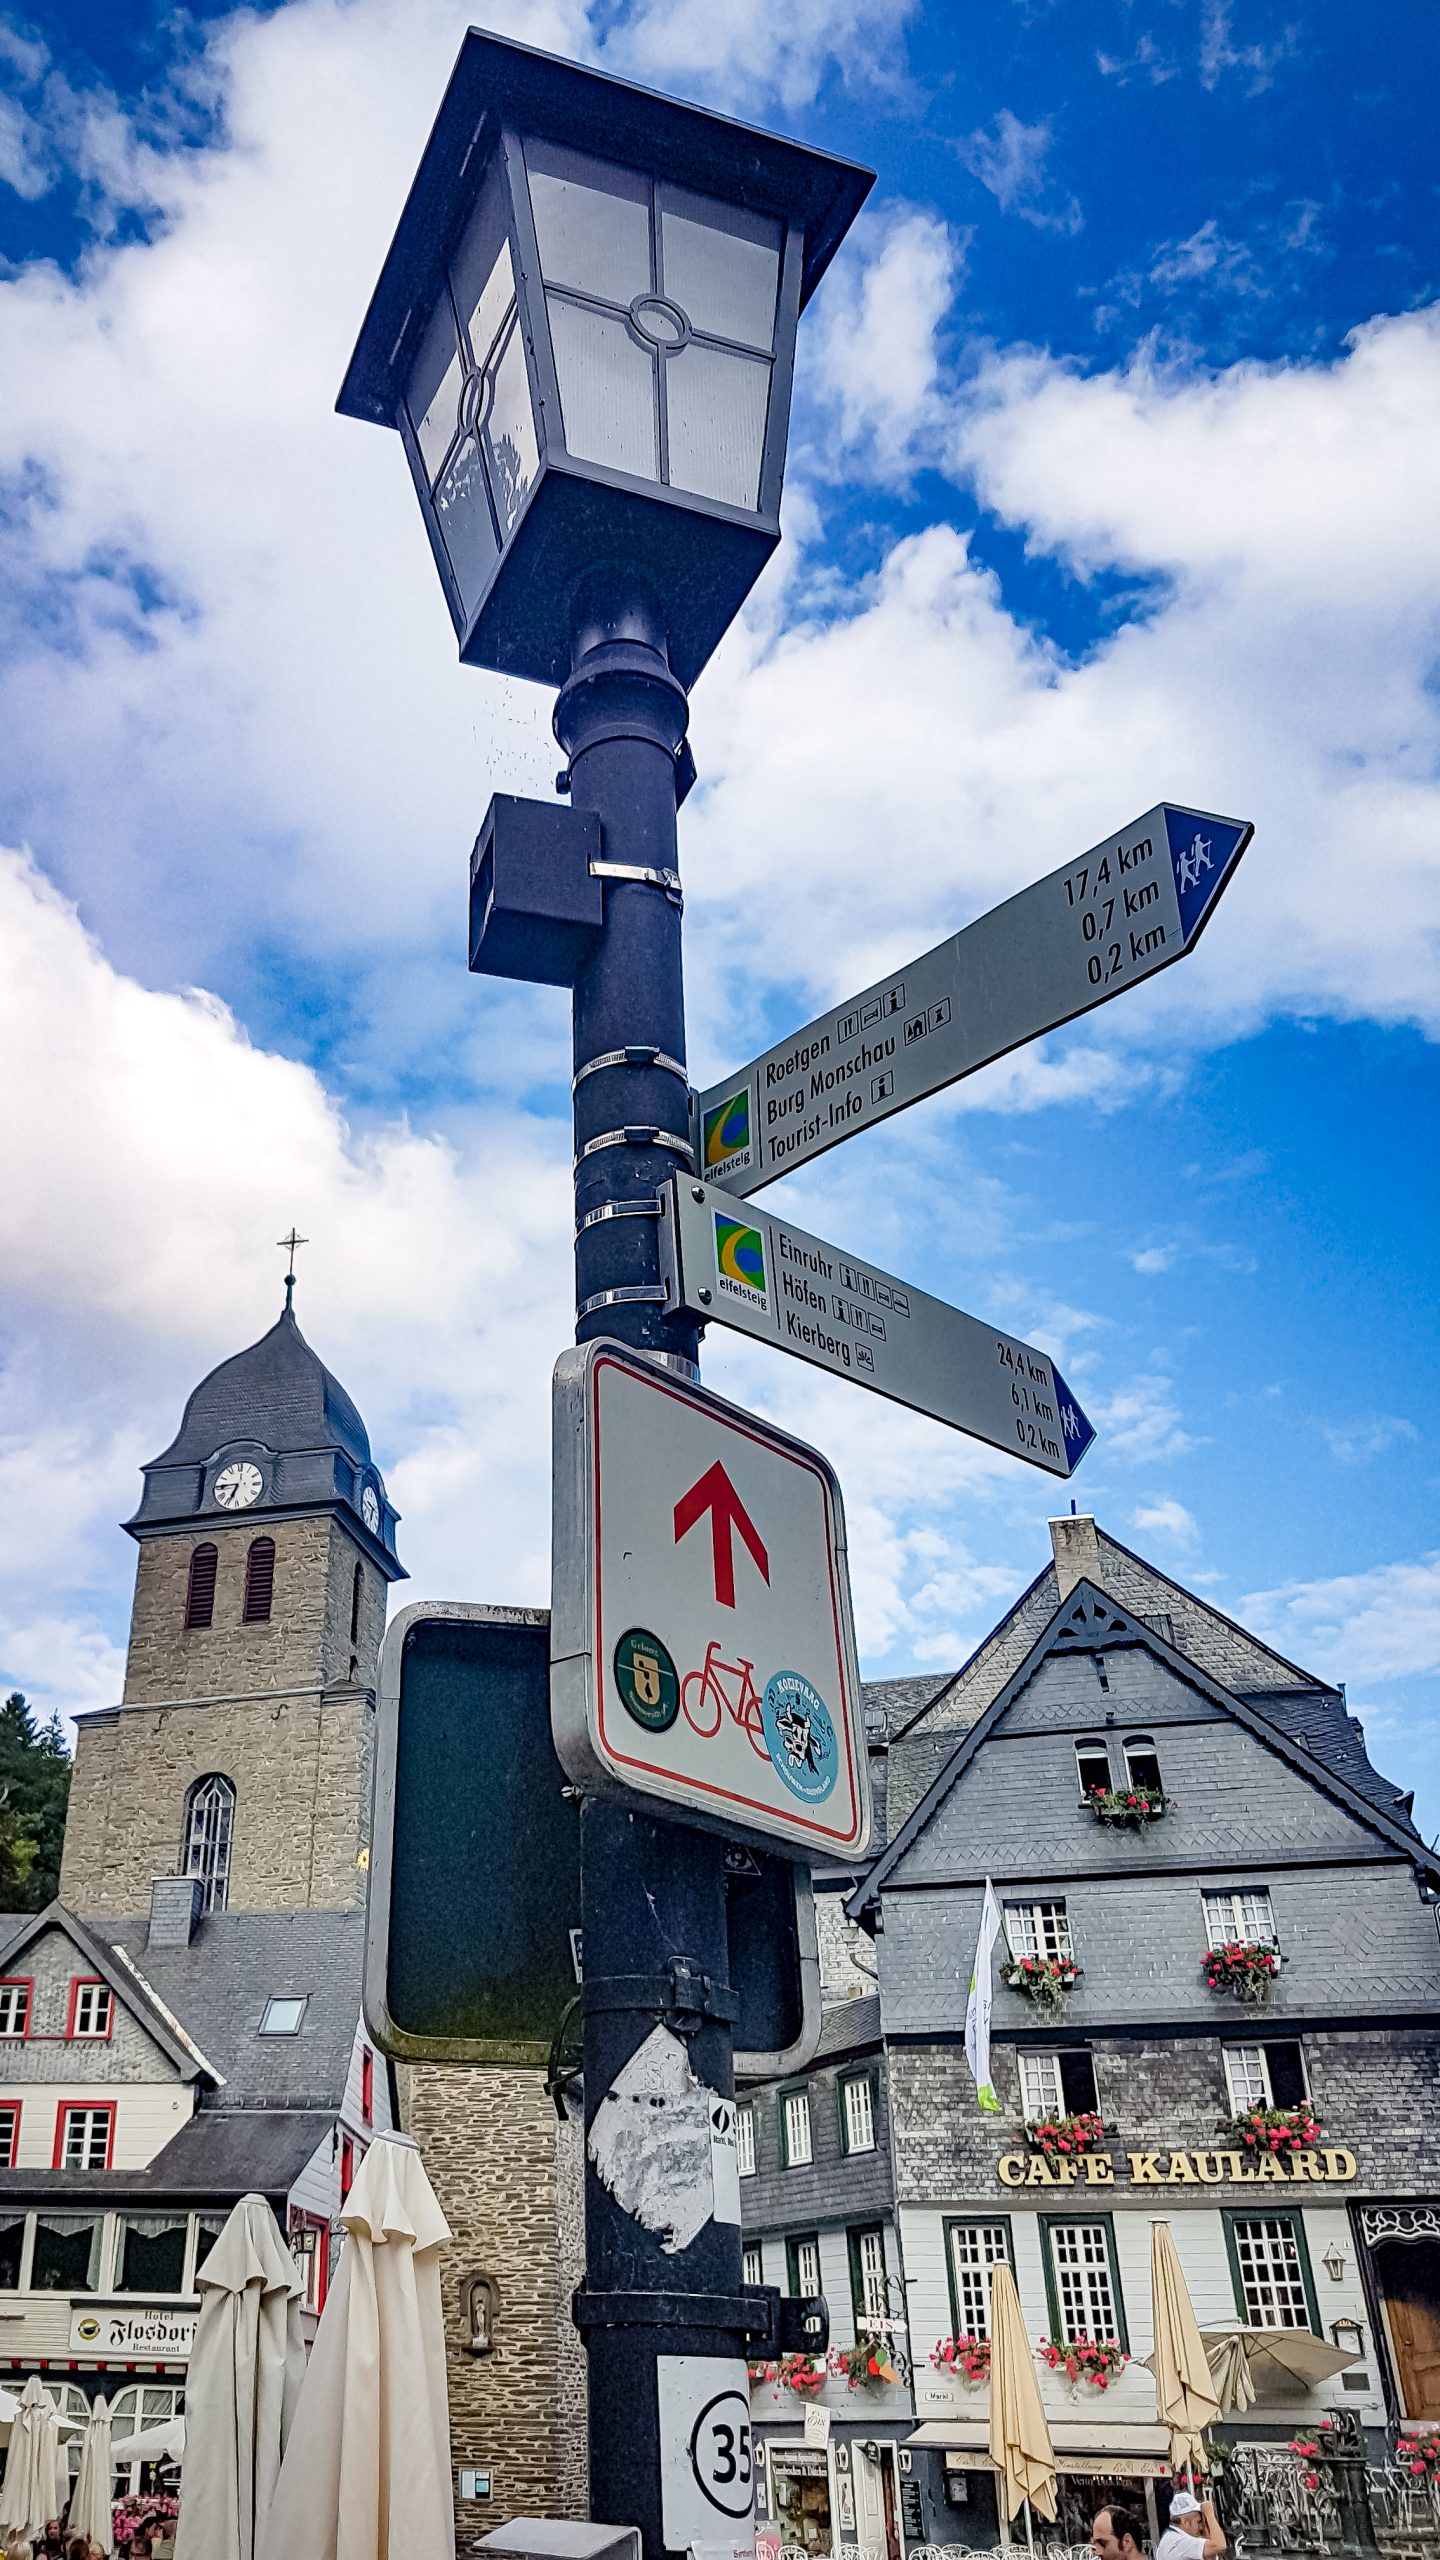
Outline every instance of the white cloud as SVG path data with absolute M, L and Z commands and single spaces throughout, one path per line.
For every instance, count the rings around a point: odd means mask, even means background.
M 1198 1543 L 1200 1534 L 1198 1525 L 1192 1513 L 1176 1499 L 1166 1498 L 1138 1507 L 1132 1515 L 1132 1526 L 1140 1533 L 1156 1535 L 1179 1547 L 1190 1548 Z
M 1000 109 L 989 127 L 976 129 L 956 144 L 957 155 L 1004 210 L 1014 212 L 1037 227 L 1074 233 L 1084 225 L 1078 200 L 1072 195 L 1064 205 L 1047 204 L 1048 175 L 1047 166 L 1054 137 L 1050 118 L 1028 126 L 1009 109 Z
M 607 67 L 635 66 L 653 85 L 702 91 L 708 101 L 740 108 L 776 98 L 787 112 L 794 113 L 813 100 L 827 71 L 837 71 L 848 87 L 893 86 L 902 76 L 901 38 L 919 0 L 791 0 L 783 10 L 758 0 L 642 0 L 604 47 Z
M 1164 1458 L 1180 1455 L 1196 1444 L 1184 1427 L 1170 1378 L 1154 1373 L 1135 1377 L 1123 1391 L 1099 1400 L 1095 1418 L 1104 1435 L 1104 1448 L 1142 1465 Z
M 1412 1561 L 1391 1563 L 1353 1574 L 1293 1583 L 1248 1595 L 1241 1603 L 1241 1616 L 1291 1657 L 1308 1662 L 1327 1677 L 1352 1683 L 1406 1678 L 1440 1670 L 1440 1552 Z
M 863 215 L 825 284 L 811 335 L 810 362 L 815 388 L 838 416 L 848 471 L 867 453 L 882 472 L 902 471 L 922 440 L 932 445 L 939 424 L 940 328 L 951 307 L 963 264 L 964 240 L 934 214 L 895 204 L 874 215 Z
M 1340 1465 L 1351 1466 L 1365 1464 L 1399 1444 L 1417 1442 L 1420 1436 L 1415 1424 L 1403 1417 L 1375 1415 L 1347 1424 L 1323 1424 L 1321 1430 L 1333 1457 Z

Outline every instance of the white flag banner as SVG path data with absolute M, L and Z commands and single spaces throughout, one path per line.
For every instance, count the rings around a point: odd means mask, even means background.
M 1001 1927 L 1001 1914 L 992 1882 L 987 1875 L 975 1959 L 970 1984 L 966 2018 L 966 2050 L 980 2109 L 991 2114 L 1001 2111 L 990 2077 L 990 2032 L 993 1994 L 992 1975 L 992 1955 Z

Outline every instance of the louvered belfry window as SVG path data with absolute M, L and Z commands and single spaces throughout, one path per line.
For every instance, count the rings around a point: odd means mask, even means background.
M 187 1629 L 208 1628 L 212 1625 L 218 1560 L 218 1550 L 213 1542 L 204 1542 L 193 1549 L 190 1559 L 184 1622 Z
M 247 1553 L 243 1619 L 245 1623 L 266 1622 L 271 1618 L 274 1582 L 276 1548 L 274 1540 L 266 1535 L 252 1541 Z

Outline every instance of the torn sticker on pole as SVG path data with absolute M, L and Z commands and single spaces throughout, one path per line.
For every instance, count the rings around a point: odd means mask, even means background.
M 662 2251 L 672 2255 L 689 2246 L 717 2210 L 714 2109 L 719 2104 L 730 2105 L 693 2074 L 685 2045 L 665 2026 L 657 2026 L 620 2072 L 595 2114 L 586 2150 L 597 2175 L 618 2204 L 658 2238 Z

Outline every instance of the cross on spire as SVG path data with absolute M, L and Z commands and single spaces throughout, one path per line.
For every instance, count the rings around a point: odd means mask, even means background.
M 295 1255 L 298 1248 L 308 1243 L 309 1239 L 299 1236 L 292 1221 L 292 1229 L 285 1238 L 277 1240 L 277 1248 L 288 1252 L 289 1261 L 285 1278 L 286 1312 L 291 1312 L 296 1277 L 295 1268 Z

